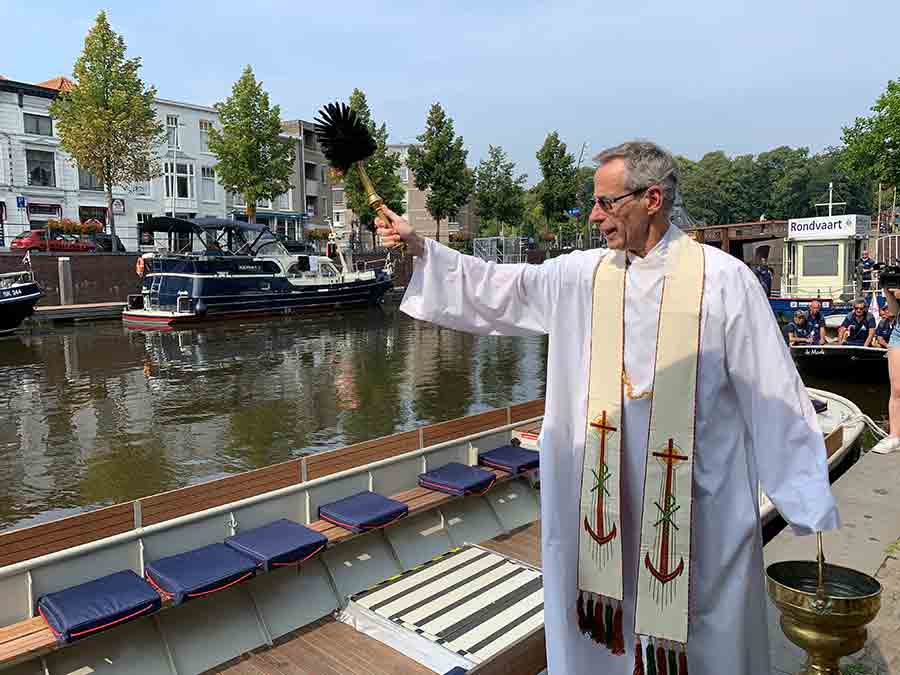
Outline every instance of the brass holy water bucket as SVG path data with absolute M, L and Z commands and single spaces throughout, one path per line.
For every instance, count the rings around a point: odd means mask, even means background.
M 875 578 L 856 570 L 824 563 L 821 532 L 818 536 L 818 561 L 789 561 L 770 564 L 766 570 L 768 594 L 781 613 L 780 625 L 787 638 L 806 652 L 808 658 L 805 668 L 796 675 L 841 675 L 839 659 L 863 648 L 867 638 L 867 626 L 876 616 L 880 608 L 882 586 Z

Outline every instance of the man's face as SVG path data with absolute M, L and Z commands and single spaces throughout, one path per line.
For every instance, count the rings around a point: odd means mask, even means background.
M 658 211 L 661 206 L 661 191 L 655 186 L 649 190 L 636 193 L 618 200 L 606 210 L 595 202 L 589 218 L 590 222 L 598 225 L 601 232 L 606 236 L 609 248 L 641 251 L 647 238 L 652 215 Z M 614 159 L 597 169 L 594 176 L 594 196 L 615 199 L 630 192 L 625 186 L 625 177 L 626 169 L 624 160 Z
M 865 313 L 866 309 L 864 304 L 858 304 L 853 306 L 853 312 L 856 317 L 862 317 Z
M 810 313 L 814 315 L 818 314 L 820 310 L 821 304 L 815 301 L 814 301 L 810 303 Z

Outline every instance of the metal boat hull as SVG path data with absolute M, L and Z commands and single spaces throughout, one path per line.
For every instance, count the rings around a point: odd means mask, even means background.
M 377 278 L 371 281 L 357 281 L 273 292 L 261 292 L 189 296 L 188 310 L 178 312 L 176 303 L 165 309 L 127 309 L 123 311 L 122 320 L 128 325 L 142 327 L 162 327 L 182 324 L 273 315 L 281 315 L 346 307 L 373 305 L 379 303 L 392 286 L 390 278 Z
M 0 288 L 0 333 L 9 332 L 16 329 L 27 317 L 33 314 L 35 305 L 43 294 L 39 286 L 33 282 L 18 284 L 5 288 Z

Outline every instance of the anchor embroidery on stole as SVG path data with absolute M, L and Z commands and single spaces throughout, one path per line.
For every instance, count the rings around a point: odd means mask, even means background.
M 612 477 L 606 461 L 606 443 L 608 434 L 618 431 L 617 427 L 612 426 L 607 420 L 607 414 L 605 409 L 597 420 L 590 422 L 590 426 L 597 429 L 600 437 L 600 445 L 597 469 L 591 469 L 597 484 L 590 490 L 594 494 L 595 506 L 595 525 L 593 529 L 586 515 L 584 519 L 584 527 L 593 540 L 602 546 L 613 540 L 617 534 L 617 526 L 614 521 L 611 528 L 607 533 L 605 521 L 607 517 L 605 505 L 605 496 L 610 495 L 606 484 Z
M 675 494 L 675 476 L 677 463 L 687 461 L 690 457 L 677 453 L 681 450 L 675 445 L 674 439 L 670 438 L 663 452 L 653 452 L 652 456 L 661 462 L 665 467 L 665 479 L 661 486 L 660 501 L 653 502 L 659 513 L 659 519 L 653 524 L 657 531 L 657 542 L 658 560 L 655 564 L 648 552 L 645 556 L 644 564 L 656 580 L 663 586 L 674 580 L 683 573 L 685 564 L 682 556 L 673 570 L 671 566 L 674 561 L 672 541 L 674 534 L 678 529 L 675 516 L 681 507 L 678 503 Z

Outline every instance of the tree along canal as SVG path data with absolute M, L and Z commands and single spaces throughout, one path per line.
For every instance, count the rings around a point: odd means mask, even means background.
M 0 531 L 135 498 L 448 419 L 544 396 L 546 338 L 504 338 L 472 336 L 416 322 L 389 306 L 383 309 L 324 316 L 223 323 L 172 332 L 132 332 L 115 322 L 38 327 L 0 340 Z M 808 384 L 849 396 L 876 420 L 886 415 L 887 384 L 847 381 L 818 374 L 805 376 Z

